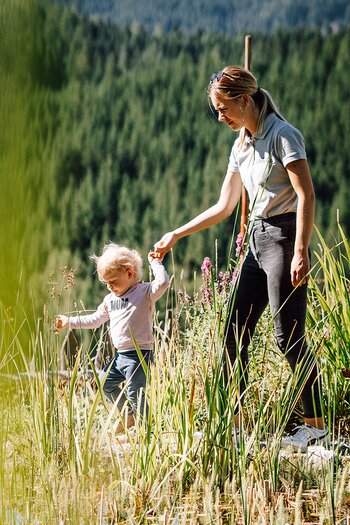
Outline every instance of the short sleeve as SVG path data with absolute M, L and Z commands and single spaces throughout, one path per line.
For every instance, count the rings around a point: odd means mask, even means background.
M 240 171 L 238 162 L 235 151 L 235 144 L 234 144 L 231 150 L 230 156 L 229 157 L 229 161 L 227 169 L 227 173 L 235 173 Z
M 276 142 L 276 153 L 278 157 L 281 161 L 285 168 L 290 162 L 307 158 L 306 154 L 305 147 L 304 139 L 300 131 L 292 126 L 288 125 L 283 127 L 280 131 L 277 137 Z

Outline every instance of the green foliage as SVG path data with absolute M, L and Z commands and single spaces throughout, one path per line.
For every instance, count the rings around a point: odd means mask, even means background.
M 222 325 L 219 321 L 227 302 L 229 274 L 218 274 L 216 267 L 206 265 L 197 281 L 194 295 L 177 294 L 177 322 L 169 331 L 169 317 L 162 323 L 155 322 L 155 358 L 146 392 L 150 409 L 148 422 L 137 421 L 134 430 L 127 432 L 125 445 L 119 443 L 125 437 L 115 433 L 121 418 L 116 404 L 105 404 L 96 371 L 89 356 L 92 340 L 82 344 L 68 381 L 61 378 L 58 370 L 60 358 L 60 340 L 52 329 L 52 319 L 65 296 L 72 294 L 65 284 L 67 275 L 62 275 L 60 284 L 52 282 L 52 300 L 44 310 L 43 319 L 31 333 L 32 359 L 28 360 L 19 339 L 20 331 L 0 306 L 0 335 L 7 322 L 13 327 L 12 341 L 0 341 L 9 350 L 7 359 L 0 361 L 2 385 L 0 396 L 0 447 L 1 523 L 28 522 L 56 523 L 59 519 L 74 524 L 106 522 L 141 523 L 158 523 L 165 520 L 204 524 L 216 522 L 255 525 L 268 522 L 278 525 L 289 523 L 314 523 L 315 515 L 324 523 L 341 523 L 349 513 L 349 487 L 350 459 L 335 442 L 349 438 L 349 382 L 342 373 L 342 366 L 349 366 L 348 354 L 350 305 L 348 295 L 349 246 L 340 227 L 339 232 L 343 248 L 342 253 L 327 248 L 322 237 L 318 269 L 318 282 L 311 282 L 312 298 L 308 328 L 308 341 L 317 358 L 324 385 L 322 402 L 330 432 L 331 446 L 325 451 L 330 457 L 318 457 L 310 447 L 307 454 L 280 451 L 279 440 L 294 409 L 300 392 L 296 383 L 305 379 L 305 371 L 298 377 L 292 375 L 285 359 L 272 340 L 272 318 L 267 311 L 258 324 L 251 349 L 249 382 L 243 409 L 241 444 L 238 448 L 232 434 L 234 407 L 237 401 L 238 370 L 233 366 L 230 384 L 222 388 Z M 7 375 L 9 360 L 17 352 L 25 372 Z M 94 372 L 94 380 L 87 373 L 87 367 Z M 195 430 L 203 430 L 202 438 L 195 434 Z
M 140 249 L 145 261 L 147 252 L 165 231 L 176 227 L 216 201 L 234 137 L 231 131 L 215 122 L 208 109 L 206 91 L 209 75 L 229 63 L 243 63 L 243 38 L 199 33 L 185 36 L 175 31 L 168 34 L 150 34 L 135 26 L 122 28 L 99 20 L 89 20 L 66 8 L 33 2 L 3 3 L 1 24 L 6 27 L 1 67 L 4 88 L 0 103 L 4 125 L 0 137 L 5 154 L 1 159 L 1 220 L 5 233 L 0 239 L 2 253 L 8 253 L 0 262 L 1 299 L 7 304 L 11 303 L 22 272 L 25 283 L 35 273 L 37 286 L 43 291 L 49 274 L 60 266 L 79 264 L 79 276 L 84 283 L 84 300 L 90 299 L 97 290 L 89 255 L 100 250 L 109 239 Z M 253 36 L 253 68 L 261 85 L 271 91 L 286 117 L 304 134 L 317 196 L 317 224 L 327 240 L 331 239 L 338 207 L 346 233 L 350 228 L 347 205 L 350 148 L 346 146 L 349 134 L 349 30 L 324 36 L 318 31 L 298 30 Z M 187 280 L 206 254 L 211 257 L 217 238 L 220 268 L 226 268 L 230 241 L 235 221 L 234 216 L 220 225 L 179 242 L 174 251 L 176 267 L 183 268 Z M 22 29 L 28 23 L 32 29 L 29 40 L 24 38 Z
M 50 245 L 47 238 L 42 242 L 36 230 L 40 228 L 41 236 L 47 225 L 43 220 L 47 211 L 44 178 L 44 167 L 40 162 L 40 156 L 45 148 L 49 146 L 50 138 L 48 134 L 47 119 L 52 119 L 51 107 L 44 111 L 48 96 L 46 92 L 42 98 L 38 96 L 38 76 L 35 70 L 35 64 L 38 56 L 37 37 L 42 28 L 35 9 L 30 3 L 19 1 L 15 3 L 6 1 L 1 3 L 0 12 L 0 23 L 2 38 L 2 50 L 0 62 L 1 87 L 0 106 L 0 116 L 2 124 L 0 134 L 0 221 L 1 225 L 0 246 L 0 298 L 7 305 L 18 305 L 19 291 L 23 289 L 33 271 L 39 268 L 43 259 L 42 254 L 47 252 Z M 39 104 L 42 111 L 42 119 L 39 115 Z
M 315 336 L 315 343 L 318 347 L 318 353 L 325 372 L 326 388 L 335 404 L 327 407 L 329 419 L 337 419 L 340 428 L 348 428 L 347 416 L 350 412 L 350 357 L 349 349 L 350 341 L 350 307 L 349 292 L 350 260 L 350 246 L 342 228 L 338 223 L 339 233 L 339 240 L 335 246 L 329 247 L 319 232 L 319 248 L 315 255 L 317 260 L 315 266 L 315 277 L 311 279 L 310 307 L 308 311 L 308 322 L 312 332 Z
M 102 393 L 85 377 L 94 338 L 80 351 L 70 384 L 62 384 L 58 375 L 60 342 L 52 328 L 55 313 L 96 306 L 102 294 L 87 257 L 109 239 L 139 248 L 143 256 L 165 230 L 175 227 L 216 200 L 234 136 L 214 122 L 207 109 L 206 88 L 209 75 L 231 62 L 242 63 L 243 39 L 219 35 L 149 34 L 139 27 L 122 28 L 81 17 L 70 10 L 26 0 L 4 0 L 0 8 L 0 26 L 2 35 L 0 116 L 3 124 L 0 130 L 0 368 L 2 383 L 0 402 L 0 448 L 1 522 L 66 521 L 71 523 L 168 521 L 191 520 L 261 523 L 270 518 L 277 524 L 310 520 L 315 510 L 325 524 L 348 515 L 349 461 L 340 457 L 318 469 L 302 457 L 280 458 L 275 442 L 262 451 L 260 441 L 271 429 L 279 438 L 296 402 L 297 390 L 271 340 L 271 320 L 267 315 L 261 321 L 256 337 L 245 415 L 247 446 L 237 450 L 230 439 L 235 391 L 220 392 L 220 325 L 214 303 L 190 302 L 170 328 L 168 307 L 164 320 L 156 325 L 156 363 L 148 392 L 153 420 L 152 432 L 141 425 L 125 449 L 118 446 L 113 430 L 119 414 L 99 402 Z M 310 347 L 317 351 L 325 388 L 324 407 L 334 439 L 340 429 L 349 429 L 349 385 L 343 371 L 349 369 L 349 261 L 347 203 L 349 168 L 349 30 L 333 35 L 297 31 L 254 36 L 253 67 L 262 86 L 271 90 L 286 116 L 304 133 L 318 198 L 317 223 L 321 230 L 318 281 L 312 281 L 312 300 L 309 318 Z M 217 267 L 226 269 L 235 217 L 220 225 L 182 241 L 174 248 L 175 284 L 192 288 L 189 277 L 205 256 L 218 251 Z M 345 231 L 339 230 L 343 247 L 336 257 L 327 247 L 338 206 Z M 72 287 L 70 267 L 79 265 L 80 281 Z M 193 431 L 204 426 L 205 438 L 200 444 L 194 439 Z M 227 296 L 216 297 L 215 305 L 224 308 Z M 65 266 L 61 283 L 56 282 L 58 267 Z M 183 280 L 177 281 L 176 266 L 184 268 Z M 217 282 L 212 282 L 210 291 L 217 293 Z M 176 305 L 176 293 L 169 295 Z

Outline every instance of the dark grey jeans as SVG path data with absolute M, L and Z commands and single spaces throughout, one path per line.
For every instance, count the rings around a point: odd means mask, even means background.
M 317 370 L 316 360 L 309 350 L 305 341 L 305 328 L 307 293 L 307 284 L 294 288 L 291 282 L 290 269 L 293 256 L 296 228 L 296 214 L 290 213 L 263 220 L 255 220 L 253 224 L 248 251 L 231 297 L 228 307 L 228 314 L 226 326 L 226 345 L 229 358 L 232 365 L 236 360 L 239 347 L 239 370 L 241 401 L 247 386 L 248 349 L 257 323 L 265 308 L 269 303 L 274 322 L 274 330 L 279 348 L 287 359 L 293 371 L 299 363 L 305 373 L 309 374 L 301 395 L 305 418 L 321 417 L 320 400 L 320 380 Z
M 121 411 L 130 404 L 132 411 L 136 414 L 147 417 L 148 410 L 145 406 L 145 398 L 144 391 L 147 379 L 144 367 L 148 368 L 153 359 L 153 351 L 149 350 L 141 350 L 143 358 L 143 367 L 136 350 L 130 350 L 123 352 L 116 352 L 115 356 L 104 368 L 99 375 L 100 381 L 103 381 L 105 375 L 108 374 L 105 380 L 103 387 L 104 393 L 109 400 L 113 402 L 117 401 L 119 410 Z M 126 387 L 127 397 L 122 391 L 121 384 L 126 382 Z

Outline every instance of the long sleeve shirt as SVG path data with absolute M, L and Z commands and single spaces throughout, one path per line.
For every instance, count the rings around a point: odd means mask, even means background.
M 169 277 L 161 261 L 155 259 L 151 264 L 152 271 L 154 275 L 154 280 L 137 284 L 128 289 L 122 296 L 117 296 L 112 292 L 107 295 L 94 313 L 69 317 L 69 324 L 71 329 L 94 329 L 109 321 L 112 341 L 117 350 L 121 352 L 135 348 L 133 337 L 141 349 L 152 350 L 154 341 L 153 332 L 153 315 L 155 302 L 162 296 L 169 284 Z

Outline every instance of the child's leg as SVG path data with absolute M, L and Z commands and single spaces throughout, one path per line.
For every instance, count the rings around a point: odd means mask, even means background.
M 112 402 L 117 402 L 117 404 L 119 411 L 122 411 L 125 407 L 127 403 L 127 399 L 119 385 L 124 382 L 126 378 L 120 370 L 120 354 L 117 352 L 115 356 L 104 368 L 99 374 L 99 378 L 102 383 L 107 373 L 107 376 L 103 385 L 103 391 L 107 398 Z
M 148 414 L 148 408 L 145 402 L 145 398 L 144 391 L 147 379 L 145 369 L 147 370 L 153 359 L 153 351 L 147 350 L 141 350 L 143 357 L 143 361 L 141 364 L 137 351 L 128 351 L 120 354 L 120 369 L 127 381 L 127 391 L 129 400 L 135 413 L 145 417 L 147 420 Z

